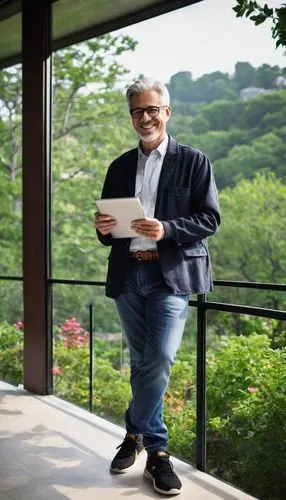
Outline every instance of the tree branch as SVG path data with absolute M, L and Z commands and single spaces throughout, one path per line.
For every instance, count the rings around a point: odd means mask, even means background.
M 66 130 L 67 125 L 68 121 L 73 105 L 74 98 L 76 94 L 80 87 L 80 85 L 76 84 L 73 88 L 71 93 L 68 98 L 67 101 L 64 113 L 63 122 L 63 130 Z
M 64 129 L 63 129 L 57 133 L 53 134 L 53 140 L 55 140 L 65 136 L 68 135 L 71 131 L 76 129 L 80 127 L 88 126 L 91 121 L 93 121 L 92 118 L 88 118 L 84 120 L 86 121 L 79 122 L 75 124 L 68 128 Z

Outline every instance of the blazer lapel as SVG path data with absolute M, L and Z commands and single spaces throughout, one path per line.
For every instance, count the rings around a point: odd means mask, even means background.
M 163 193 L 177 165 L 176 159 L 177 157 L 177 152 L 176 141 L 171 137 L 170 137 L 168 146 L 165 157 L 163 163 L 158 186 L 155 213 L 158 208 L 158 204 Z
M 136 176 L 137 171 L 138 155 L 138 149 L 134 149 L 131 156 L 129 160 L 128 170 L 127 174 L 128 180 L 128 186 L 129 194 L 130 198 L 135 196 Z

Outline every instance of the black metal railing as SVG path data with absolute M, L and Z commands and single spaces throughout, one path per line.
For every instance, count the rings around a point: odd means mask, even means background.
M 0 276 L 0 281 L 18 281 L 23 282 L 23 277 L 15 276 Z
M 197 308 L 197 399 L 196 410 L 197 414 L 196 441 L 196 467 L 200 470 L 206 472 L 206 364 L 206 341 L 207 319 L 207 311 L 212 310 L 262 317 L 286 321 L 286 311 L 281 310 L 221 302 L 208 301 L 205 294 L 197 295 L 197 300 L 189 300 L 189 306 Z M 286 284 L 279 284 L 255 282 L 249 282 L 226 280 L 214 280 L 215 287 L 227 287 L 286 292 Z M 94 367 L 93 325 L 94 319 L 94 303 L 89 303 L 89 310 L 90 355 L 89 360 L 89 411 L 93 413 L 93 389 Z M 105 282 L 101 281 L 74 280 L 64 279 L 47 279 L 47 285 L 51 287 L 56 284 L 95 286 L 105 287 Z M 11 276 L 0 276 L 0 281 L 4 280 L 15 281 L 23 281 L 23 277 Z
M 286 311 L 266 308 L 209 301 L 206 299 L 206 295 L 199 295 L 197 300 L 190 300 L 189 305 L 197 308 L 198 313 L 197 316 L 197 426 L 196 467 L 200 470 L 206 472 L 206 376 L 206 336 L 207 310 L 213 310 L 253 316 L 264 317 L 281 320 L 286 320 Z M 219 286 L 263 290 L 286 292 L 286 284 L 278 284 L 255 282 L 248 282 L 225 280 L 214 280 L 214 286 Z
M 208 301 L 206 295 L 202 294 L 197 296 L 197 300 L 189 300 L 189 306 L 197 308 L 197 402 L 196 406 L 197 418 L 196 455 L 196 467 L 200 470 L 206 472 L 206 338 L 207 310 L 213 310 L 262 317 L 281 320 L 286 320 L 286 311 L 283 311 L 274 309 L 220 302 Z M 225 280 L 214 280 L 214 285 L 218 287 L 223 287 L 246 288 L 260 290 L 286 292 L 286 284 L 279 284 L 255 282 L 249 282 Z M 105 286 L 105 282 L 99 281 L 71 280 L 51 279 L 49 283 L 54 284 L 85 285 L 92 286 Z M 91 354 L 90 359 L 90 385 L 89 406 L 91 412 L 92 410 L 93 365 L 93 359 Z M 93 306 L 90 305 L 90 318 L 93 314 Z M 92 328 L 90 334 L 92 338 Z

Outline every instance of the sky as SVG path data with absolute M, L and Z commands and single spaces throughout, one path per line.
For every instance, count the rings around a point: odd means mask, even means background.
M 286 59 L 281 48 L 276 49 L 271 33 L 271 21 L 256 27 L 250 19 L 238 18 L 232 8 L 236 4 L 235 0 L 205 0 L 198 3 L 158 17 L 128 27 L 115 32 L 127 34 L 139 42 L 135 51 L 120 56 L 120 62 L 131 71 L 126 82 L 142 74 L 146 76 L 161 80 L 167 83 L 172 75 L 180 71 L 190 71 L 194 80 L 203 74 L 219 71 L 233 74 L 236 61 L 249 61 L 255 68 L 265 63 L 282 67 L 286 66 Z M 281 6 L 282 0 L 266 0 L 269 7 Z M 259 4 L 264 5 L 265 1 L 258 0 Z

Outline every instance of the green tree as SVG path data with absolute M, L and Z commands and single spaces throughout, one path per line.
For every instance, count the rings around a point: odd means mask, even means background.
M 53 145 L 53 215 L 52 222 L 53 276 L 59 278 L 98 280 L 105 281 L 109 249 L 100 244 L 97 240 L 94 224 L 95 201 L 100 195 L 106 171 L 112 160 L 135 143 L 135 137 L 131 130 L 127 108 L 123 93 L 115 88 L 120 77 L 127 72 L 115 61 L 123 51 L 133 49 L 136 44 L 128 37 L 113 37 L 107 34 L 104 37 L 61 50 L 54 62 L 54 72 L 57 85 L 57 93 L 55 97 L 55 139 Z M 78 294 L 69 286 L 59 288 L 54 301 L 54 314 L 57 321 L 75 313 L 81 317 L 86 317 L 89 302 L 94 299 L 96 303 L 96 315 L 97 329 L 104 331 L 117 331 L 118 323 L 112 302 L 104 299 L 102 288 L 82 288 Z
M 286 177 L 285 165 L 286 149 L 285 142 L 277 135 L 273 133 L 267 133 L 255 139 L 248 144 L 237 145 L 230 149 L 226 158 L 220 159 L 214 162 L 214 167 L 217 183 L 220 188 L 234 184 L 243 177 L 249 179 L 253 178 L 256 172 L 260 170 L 270 170 L 274 172 L 285 181 Z
M 194 117 L 191 122 L 191 128 L 194 134 L 203 134 L 209 131 L 210 127 L 210 124 L 206 117 L 201 113 L 200 113 Z
M 285 90 L 276 90 L 256 97 L 246 102 L 244 107 L 242 108 L 240 118 L 239 124 L 239 128 L 252 129 L 256 128 L 261 131 L 263 124 L 262 120 L 266 114 L 271 113 L 280 112 L 286 108 L 286 94 Z
M 170 94 L 172 102 L 175 100 L 182 103 L 207 102 L 212 102 L 218 99 L 227 99 L 231 100 L 237 98 L 237 93 L 232 81 L 227 73 L 223 73 L 218 71 L 203 75 L 194 81 L 190 72 L 186 71 L 182 71 L 177 73 L 170 78 L 170 82 L 167 84 Z
M 234 128 L 226 131 L 222 130 L 215 131 L 213 130 L 209 131 L 201 135 L 197 135 L 192 137 L 192 142 L 188 142 L 203 151 L 209 157 L 212 162 L 215 162 L 217 159 L 224 158 L 232 148 L 236 145 L 244 144 L 248 142 L 248 137 L 245 131 Z
M 120 65 L 120 56 L 124 51 L 133 50 L 136 44 L 131 38 L 121 35 L 114 36 L 108 34 L 89 41 L 66 48 L 54 54 L 53 77 L 53 182 L 52 193 L 53 197 L 52 228 L 53 277 L 102 279 L 105 274 L 107 256 L 106 251 L 97 242 L 94 226 L 94 200 L 100 193 L 106 169 L 113 158 L 128 148 L 134 139 L 130 131 L 123 93 L 115 88 L 119 80 L 127 71 Z M 1 109 L 0 120 L 0 139 L 1 143 L 0 166 L 0 186 L 1 204 L 0 213 L 1 257 L 0 262 L 1 274 L 22 274 L 21 255 L 21 219 L 22 215 L 21 186 L 21 67 L 17 66 L 0 72 Z M 19 303 L 19 315 L 22 308 Z
M 211 92 L 211 99 L 212 101 L 225 99 L 228 100 L 232 100 L 237 98 L 237 94 L 235 90 L 230 87 L 229 82 L 224 79 L 217 79 L 213 82 Z
M 1 97 L 0 120 L 0 197 L 1 201 L 0 212 L 0 273 L 6 275 L 22 275 L 22 212 L 21 189 L 21 115 L 22 111 L 21 92 L 21 85 L 22 83 L 20 66 L 17 66 L 0 72 L 0 93 Z
M 253 85 L 255 73 L 255 68 L 248 62 L 242 62 L 240 61 L 235 64 L 235 70 L 234 77 L 233 79 L 236 84 L 238 89 L 240 90 L 249 87 Z
M 284 283 L 286 273 L 286 235 L 285 231 L 286 203 L 286 186 L 272 173 L 264 174 L 258 173 L 252 181 L 243 179 L 234 187 L 224 189 L 220 195 L 220 202 L 223 222 L 220 232 L 210 242 L 214 265 L 214 274 L 222 279 L 268 282 L 273 283 Z M 284 309 L 286 304 L 283 294 L 278 295 L 268 291 L 261 300 L 260 305 L 276 309 Z M 227 289 L 228 302 L 235 301 L 235 290 Z M 249 303 L 247 299 L 249 292 L 245 292 L 241 297 L 244 303 Z M 220 292 L 216 292 L 219 299 Z
M 205 106 L 201 109 L 201 113 L 208 121 L 210 125 L 210 130 L 227 130 L 235 126 L 238 120 L 239 113 L 243 111 L 244 105 L 245 104 L 239 101 L 219 100 Z
M 181 102 L 189 102 L 193 100 L 192 97 L 193 86 L 192 75 L 189 71 L 181 71 L 171 76 L 169 84 L 167 84 L 171 99 L 173 102 L 173 99 L 177 100 Z
M 212 102 L 217 99 L 236 99 L 237 95 L 233 87 L 233 83 L 230 78 L 228 73 L 223 73 L 219 71 L 216 71 L 211 73 L 203 75 L 197 79 L 194 83 L 193 87 L 194 87 L 192 100 L 200 102 Z
M 254 86 L 259 87 L 261 87 L 267 89 L 271 89 L 276 87 L 276 79 L 280 74 L 280 70 L 279 66 L 275 66 L 273 67 L 267 64 L 264 64 L 258 68 L 257 69 L 255 73 L 254 82 Z
M 279 111 L 266 113 L 263 118 L 262 121 L 261 125 L 263 129 L 267 132 L 268 131 L 274 131 L 276 134 L 276 128 L 279 129 L 283 127 L 285 125 L 286 121 L 286 106 L 285 106 Z M 286 135 L 283 136 L 286 137 Z

